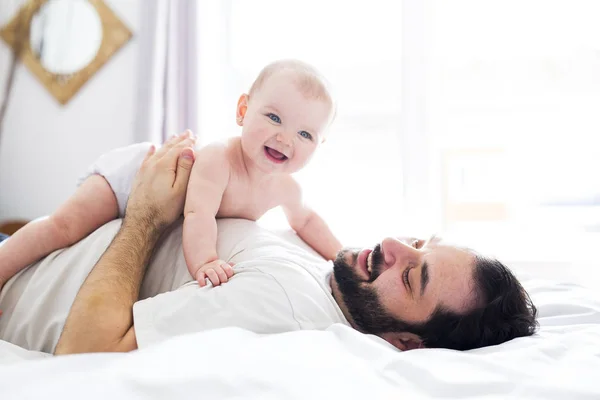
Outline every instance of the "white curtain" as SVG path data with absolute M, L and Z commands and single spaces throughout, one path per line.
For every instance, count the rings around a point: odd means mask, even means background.
M 172 0 L 146 0 L 142 9 L 142 18 L 140 30 L 140 57 L 136 119 L 135 141 L 150 141 L 160 143 L 171 134 L 179 133 L 188 128 L 197 134 L 197 41 L 196 1 Z

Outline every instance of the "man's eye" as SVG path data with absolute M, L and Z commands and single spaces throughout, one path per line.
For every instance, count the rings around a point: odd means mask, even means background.
M 300 136 L 301 136 L 306 139 L 311 140 L 312 140 L 312 135 L 309 133 L 305 131 L 302 131 L 298 132 Z
M 281 121 L 278 115 L 272 113 L 268 113 L 267 116 L 269 118 L 274 122 L 279 123 L 281 123 Z
M 408 273 L 409 275 L 410 268 L 407 268 L 403 274 L 403 280 L 406 286 L 410 291 L 411 289 L 410 282 L 408 278 Z

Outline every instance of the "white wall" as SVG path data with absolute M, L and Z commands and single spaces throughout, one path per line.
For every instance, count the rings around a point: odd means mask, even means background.
M 80 89 L 67 105 L 61 106 L 46 90 L 29 70 L 20 64 L 16 72 L 15 80 L 0 142 L 0 221 L 18 218 L 32 219 L 50 213 L 73 192 L 77 178 L 96 157 L 110 149 L 134 142 L 135 103 L 137 91 L 139 19 L 143 0 L 104 0 L 124 22 L 134 34 L 132 39 Z M 0 44 L 0 85 L 2 97 L 10 63 L 10 52 L 3 40 Z M 0 25 L 4 25 L 7 19 L 5 13 L 1 13 Z

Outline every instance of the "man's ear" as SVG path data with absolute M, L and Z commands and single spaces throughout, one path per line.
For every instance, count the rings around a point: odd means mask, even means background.
M 422 340 L 419 336 L 412 333 L 406 332 L 390 332 L 381 334 L 381 337 L 397 348 L 402 351 L 411 350 L 425 347 Z
M 243 126 L 243 120 L 245 116 L 247 110 L 249 97 L 247 94 L 242 94 L 239 99 L 237 104 L 236 115 L 236 122 L 239 126 Z

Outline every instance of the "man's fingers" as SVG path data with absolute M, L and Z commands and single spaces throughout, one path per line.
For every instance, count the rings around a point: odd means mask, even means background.
M 192 149 L 192 158 L 193 156 L 193 147 L 195 140 L 190 137 L 177 143 L 169 149 L 167 153 L 159 160 L 159 168 L 171 171 L 174 175 L 173 186 L 177 188 L 178 190 L 181 189 L 181 181 L 184 180 L 187 182 L 193 161 L 193 158 L 190 159 L 190 154 L 187 150 L 183 153 L 186 148 Z M 185 159 L 181 156 L 185 154 Z M 178 176 L 180 171 L 182 176 Z
M 175 183 L 174 184 L 175 189 L 180 190 L 184 190 L 187 186 L 191 172 L 193 164 L 195 160 L 194 152 L 192 148 L 184 148 L 180 154 L 177 162 Z
M 152 144 L 149 149 L 145 157 L 143 162 L 145 163 L 148 160 L 153 156 L 156 150 L 156 146 L 153 144 Z
M 187 130 L 180 135 L 174 135 L 167 140 L 160 149 L 157 153 L 157 155 L 160 158 L 164 157 L 171 149 L 179 144 L 184 141 L 191 138 L 191 130 Z
M 194 137 L 186 137 L 182 136 L 178 137 L 178 140 L 168 145 L 163 146 L 159 151 L 162 152 L 161 159 L 160 161 L 162 162 L 171 164 L 171 160 L 176 160 L 182 149 L 189 147 L 194 147 L 196 138 Z

